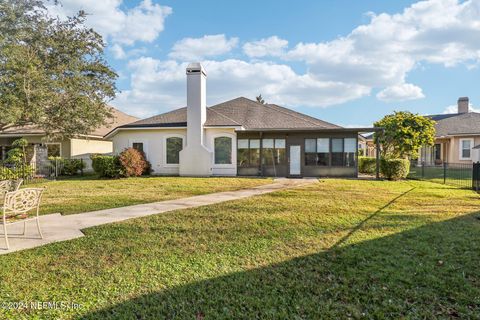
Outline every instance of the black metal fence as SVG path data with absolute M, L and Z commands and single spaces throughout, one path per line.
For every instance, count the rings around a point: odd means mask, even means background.
M 31 183 L 46 180 L 54 180 L 61 176 L 83 175 L 85 167 L 85 161 L 82 159 L 67 159 L 59 158 L 50 160 L 38 161 L 33 164 L 25 164 L 16 165 L 4 163 L 0 165 L 0 180 L 15 179 L 23 179 L 25 183 Z
M 468 189 L 475 189 L 474 178 L 474 164 L 452 163 L 445 163 L 437 165 L 433 164 L 428 164 L 412 161 L 408 178 L 426 180 L 446 184 Z

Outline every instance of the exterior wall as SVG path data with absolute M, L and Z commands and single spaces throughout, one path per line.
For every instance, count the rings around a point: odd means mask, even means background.
M 480 144 L 480 136 L 458 136 L 456 137 L 452 137 L 449 142 L 449 162 L 454 163 L 466 163 L 466 164 L 480 161 L 480 157 L 479 150 L 473 149 L 471 153 L 471 159 L 466 160 L 460 159 L 460 149 L 461 143 L 460 145 L 462 139 L 472 139 L 473 143 L 472 147 L 476 146 Z
M 461 159 L 460 154 L 461 150 L 460 149 L 462 139 L 471 139 L 472 143 L 472 147 L 476 146 L 480 144 L 480 136 L 455 136 L 457 137 L 445 138 L 438 138 L 435 140 L 435 144 L 439 144 L 441 147 L 440 155 L 441 157 L 440 161 L 435 161 L 434 152 L 434 147 L 422 147 L 420 151 L 420 161 L 428 165 L 436 164 L 440 164 L 444 162 L 453 163 L 459 163 L 468 164 L 480 161 L 480 150 L 476 149 L 472 149 L 470 159 Z
M 210 150 L 213 155 L 212 170 L 212 175 L 227 176 L 233 176 L 237 175 L 237 143 L 236 132 L 231 128 L 207 128 L 205 131 L 205 144 L 206 148 Z M 218 137 L 228 137 L 232 139 L 232 160 L 231 164 L 215 164 L 214 162 L 215 156 L 214 139 Z
M 152 170 L 152 174 L 159 175 L 179 175 L 179 164 L 167 164 L 165 151 L 166 143 L 166 139 L 169 137 L 179 137 L 183 138 L 183 144 L 186 145 L 186 129 L 152 129 L 150 130 L 132 130 L 120 131 L 112 138 L 113 146 L 113 153 L 118 154 L 126 148 L 132 147 L 133 142 L 143 143 L 144 151 L 147 159 L 151 164 Z

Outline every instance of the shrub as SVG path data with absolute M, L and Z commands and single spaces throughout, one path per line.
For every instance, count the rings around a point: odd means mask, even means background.
M 376 158 L 370 157 L 358 157 L 359 168 L 359 172 L 362 173 L 371 174 L 375 174 L 376 172 Z
M 0 180 L 18 179 L 20 178 L 24 179 L 28 179 L 32 178 L 35 172 L 34 166 L 30 165 L 17 165 L 19 166 L 14 166 L 9 168 L 4 166 L 0 167 Z
M 120 164 L 119 157 L 117 156 L 93 155 L 91 157 L 93 170 L 101 177 L 117 178 L 123 175 L 122 168 Z
M 148 173 L 150 166 L 148 162 L 146 161 L 144 153 L 137 150 L 133 148 L 126 148 L 119 156 L 119 160 L 123 170 L 123 175 L 127 177 L 135 176 L 139 176 L 143 174 Z
M 57 166 L 61 169 L 60 171 L 60 175 L 64 175 L 71 176 L 79 174 L 86 166 L 85 162 L 84 162 L 80 159 L 65 159 L 61 157 L 50 157 L 48 158 L 51 164 L 52 168 L 56 168 L 54 167 Z
M 409 160 L 405 159 L 382 159 L 381 161 L 380 170 L 383 176 L 389 180 L 397 180 L 406 178 L 409 172 L 410 164 Z

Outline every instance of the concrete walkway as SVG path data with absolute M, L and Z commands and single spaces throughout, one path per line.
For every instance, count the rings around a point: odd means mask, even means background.
M 272 184 L 246 189 L 208 194 L 180 199 L 157 202 L 76 214 L 70 215 L 53 214 L 41 216 L 40 221 L 42 231 L 44 238 L 39 240 L 34 220 L 27 223 L 27 231 L 26 236 L 15 236 L 14 233 L 21 234 L 23 227 L 23 223 L 8 226 L 10 249 L 6 251 L 3 235 L 0 235 L 0 255 L 40 246 L 54 242 L 63 241 L 83 237 L 82 229 L 105 224 L 172 211 L 174 210 L 198 207 L 208 205 L 269 193 L 287 188 L 291 188 L 313 183 L 318 179 L 283 179 L 276 179 Z

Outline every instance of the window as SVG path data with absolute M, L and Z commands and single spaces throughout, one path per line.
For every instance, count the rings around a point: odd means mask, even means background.
M 215 164 L 231 164 L 232 162 L 232 139 L 229 137 L 218 137 L 214 139 L 214 152 Z
M 283 165 L 281 164 L 286 164 L 286 143 L 285 139 L 275 139 L 274 142 L 274 148 L 275 158 L 276 164 Z
M 356 152 L 357 140 L 356 138 L 345 138 L 344 141 L 344 165 L 348 167 L 352 167 L 355 166 L 355 156 Z
M 143 143 L 138 142 L 134 142 L 133 144 L 132 142 L 132 148 L 137 150 L 143 153 L 144 151 Z
M 50 157 L 60 157 L 61 155 L 61 145 L 58 143 L 54 143 L 50 144 L 47 144 L 47 156 Z
M 316 148 L 317 140 L 315 139 L 305 139 L 305 165 L 316 165 L 317 161 Z
M 332 161 L 331 165 L 334 166 L 343 166 L 344 164 L 344 139 L 340 138 L 333 138 L 331 139 L 332 149 Z
M 262 161 L 264 165 L 269 166 L 277 165 L 286 164 L 285 149 L 285 139 L 262 139 Z
M 249 148 L 249 166 L 254 167 L 258 167 L 260 163 L 260 140 L 258 139 L 250 139 Z
M 321 139 L 317 139 L 317 165 L 322 166 L 329 166 L 330 150 L 330 139 L 328 138 L 319 138 Z
M 473 139 L 460 139 L 460 160 L 470 160 L 471 158 L 471 150 L 473 146 Z
M 183 148 L 183 139 L 179 137 L 171 137 L 166 139 L 166 163 L 169 164 L 179 164 L 179 153 Z
M 237 142 L 237 165 L 241 167 L 248 167 L 249 159 L 249 140 L 247 139 L 239 139 Z

